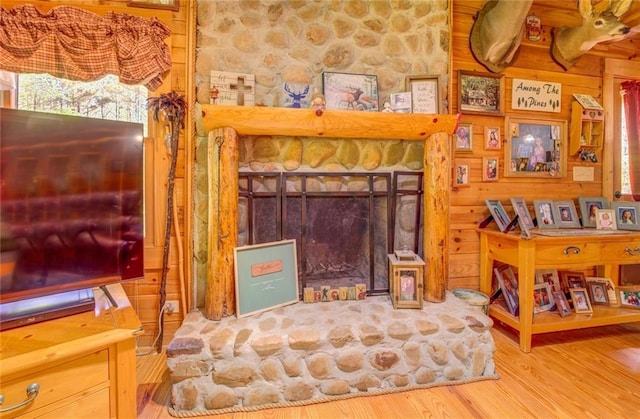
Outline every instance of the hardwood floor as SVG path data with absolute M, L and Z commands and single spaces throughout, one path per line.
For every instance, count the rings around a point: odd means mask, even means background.
M 300 407 L 286 408 L 210 416 L 219 419 L 244 419 L 271 418 L 275 419 L 306 418 L 328 419 L 339 418 L 382 418 L 387 419 L 440 418 L 611 418 L 640 419 L 640 323 L 538 335 L 534 336 L 532 353 L 527 354 L 520 352 L 515 336 L 510 329 L 496 324 L 493 335 L 496 343 L 495 363 L 500 379 L 462 385 L 404 392 L 381 396 L 366 397 Z M 170 418 L 167 408 L 170 398 L 170 392 L 164 354 L 139 357 L 137 370 L 138 384 L 138 417 L 146 419 Z

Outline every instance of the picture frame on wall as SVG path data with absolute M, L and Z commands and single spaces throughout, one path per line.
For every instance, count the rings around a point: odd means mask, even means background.
M 470 187 L 469 175 L 470 177 L 470 165 L 465 162 L 458 162 L 456 161 L 454 165 L 453 186 L 456 187 Z
M 505 232 L 511 221 L 511 219 L 508 214 L 499 200 L 493 200 L 485 200 L 486 205 L 488 208 L 490 213 L 498 227 L 501 232 Z
M 581 218 L 582 225 L 583 227 L 594 228 L 596 227 L 596 213 L 597 209 L 605 209 L 609 208 L 608 202 L 606 198 L 601 196 L 602 197 L 578 197 L 578 200 Z
M 554 205 L 552 200 L 534 200 L 534 210 L 538 228 L 542 229 L 553 228 L 558 228 L 553 210 L 553 205 Z
M 435 114 L 444 113 L 440 91 L 440 77 L 432 75 L 410 75 L 405 77 L 405 88 L 411 95 L 412 112 L 423 114 Z
M 500 150 L 502 145 L 500 131 L 500 127 L 485 127 L 485 150 Z
M 473 128 L 471 123 L 459 123 L 457 127 L 453 136 L 453 140 L 454 142 L 453 147 L 454 151 L 459 152 L 472 152 L 473 131 L 472 128 Z
M 554 215 L 558 228 L 580 228 L 580 223 L 576 208 L 574 202 L 571 200 L 557 200 L 553 202 L 553 207 Z
M 498 181 L 498 158 L 488 157 L 483 157 L 483 181 L 487 182 L 490 181 Z
M 640 224 L 637 219 L 640 215 L 640 203 L 623 201 L 615 201 L 611 203 L 611 208 L 615 214 L 616 222 L 618 230 L 640 230 Z
M 127 0 L 127 6 L 144 8 L 161 9 L 175 11 L 179 11 L 179 0 Z
M 500 116 L 504 114 L 504 88 L 505 90 L 504 76 L 497 74 L 487 74 L 460 70 L 458 73 L 458 101 L 459 111 L 464 114 L 475 114 Z
M 379 109 L 377 75 L 328 72 L 323 72 L 323 93 L 325 97 L 326 109 L 377 112 Z

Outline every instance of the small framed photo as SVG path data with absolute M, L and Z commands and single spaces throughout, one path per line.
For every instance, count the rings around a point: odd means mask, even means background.
M 499 74 L 489 74 L 464 71 L 458 71 L 458 101 L 459 111 L 464 114 L 503 115 L 504 111 L 504 76 Z
M 595 305 L 609 305 L 609 301 L 608 294 L 606 289 L 606 285 L 602 283 L 591 281 L 587 281 L 588 290 L 591 302 Z
M 583 227 L 587 227 L 596 228 L 596 209 L 605 209 L 609 208 L 608 202 L 605 197 L 578 197 L 579 206 L 582 224 Z
M 632 202 L 615 201 L 611 203 L 611 207 L 614 211 L 618 230 L 640 230 L 640 225 L 638 222 L 638 217 L 640 214 L 640 203 Z
M 557 269 L 539 269 L 535 271 L 535 278 L 536 284 L 547 284 L 549 287 L 551 292 L 558 291 L 564 291 L 561 282 Z
M 560 275 L 561 281 L 565 287 L 569 290 L 575 288 L 586 288 L 586 283 L 585 276 L 582 272 L 560 271 Z
M 471 152 L 472 150 L 472 123 L 460 123 L 456 129 L 454 136 L 454 151 Z
M 546 284 L 536 284 L 533 289 L 534 305 L 534 313 L 538 313 L 550 310 L 553 306 L 553 298 L 549 286 Z
M 515 316 L 518 316 L 519 312 L 519 306 L 518 283 L 514 273 L 510 265 L 501 265 L 501 266 L 494 268 L 494 273 L 498 281 L 499 286 L 502 291 L 507 307 L 510 313 Z
M 535 226 L 524 198 L 516 197 L 511 199 L 512 206 L 515 213 L 518 217 L 518 220 L 521 230 L 528 231 L 534 228 Z
M 485 150 L 497 150 L 501 149 L 502 141 L 501 143 L 500 128 L 498 127 L 485 127 Z
M 499 200 L 484 200 L 487 206 L 491 215 L 498 226 L 498 227 L 501 232 L 505 232 L 507 228 L 511 221 L 511 219 L 504 208 Z
M 127 0 L 127 6 L 144 8 L 161 9 L 176 11 L 180 10 L 179 9 L 179 0 Z
M 631 308 L 640 309 L 640 287 L 619 287 L 618 290 L 620 301 L 620 306 L 626 308 Z
M 469 187 L 470 185 L 469 179 L 470 171 L 470 165 L 467 163 L 461 163 L 455 162 L 454 166 L 453 187 Z
M 445 113 L 442 105 L 440 88 L 441 90 L 440 76 L 424 75 L 411 75 L 406 77 L 405 82 L 405 88 L 411 95 L 412 113 L 433 114 Z
M 570 293 L 574 308 L 575 313 L 580 314 L 589 314 L 593 312 L 593 310 L 589 298 L 588 293 L 586 288 L 571 288 Z
M 377 76 L 373 75 L 327 72 L 323 72 L 323 91 L 325 98 L 327 109 L 342 110 L 367 111 L 378 112 L 378 93 Z
M 615 215 L 615 211 L 612 209 L 596 209 L 596 229 L 603 230 L 617 230 L 617 225 Z
M 555 217 L 553 213 L 553 200 L 534 200 L 534 210 L 538 228 L 542 229 L 549 228 L 558 228 Z
M 613 282 L 610 278 L 602 277 L 586 277 L 585 279 L 587 284 L 590 290 L 592 284 L 602 284 L 607 294 L 608 304 L 612 306 L 619 306 L 618 295 L 617 297 L 616 287 Z
M 554 201 L 554 205 L 553 209 L 556 223 L 559 228 L 580 228 L 580 223 L 578 215 L 575 206 L 574 202 L 571 200 L 558 200 Z
M 552 295 L 555 304 L 558 310 L 559 316 L 564 317 L 569 316 L 572 312 L 568 301 L 564 293 L 560 291 L 552 291 Z
M 411 92 L 400 92 L 398 93 L 392 93 L 390 96 L 391 106 L 391 110 L 396 113 L 412 113 L 411 102 Z
M 483 160 L 483 181 L 498 181 L 498 158 L 484 157 Z

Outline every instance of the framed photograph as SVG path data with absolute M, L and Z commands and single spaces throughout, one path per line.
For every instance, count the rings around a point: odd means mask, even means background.
M 396 113 L 411 113 L 412 109 L 411 108 L 411 92 L 400 92 L 398 93 L 392 93 L 390 96 L 391 106 L 391 110 Z
M 555 304 L 558 310 L 559 316 L 564 317 L 569 316 L 572 312 L 568 301 L 564 293 L 560 291 L 552 291 L 552 295 Z
M 524 199 L 520 197 L 512 198 L 511 199 L 512 206 L 515 213 L 518 217 L 518 221 L 520 228 L 524 231 L 528 231 L 534 228 L 535 226 L 534 224 L 528 208 Z
M 615 212 L 613 209 L 596 209 L 596 229 L 603 230 L 617 230 L 617 225 L 616 221 Z
M 559 274 L 564 287 L 565 287 L 569 290 L 575 288 L 582 288 L 586 289 L 586 283 L 585 276 L 582 272 L 560 271 Z
M 566 174 L 567 161 L 566 154 L 568 140 L 567 131 L 567 122 L 563 120 L 505 117 L 505 177 L 539 177 L 543 178 L 552 177 L 565 178 Z
M 498 158 L 484 157 L 483 160 L 483 181 L 498 181 Z
M 618 287 L 618 294 L 620 301 L 620 306 L 626 308 L 631 308 L 640 309 L 640 287 Z
M 453 134 L 454 144 L 454 151 L 471 152 L 472 150 L 472 123 L 460 123 L 456 129 L 454 136 Z
M 602 284 L 607 293 L 607 297 L 609 305 L 614 306 L 618 306 L 619 304 L 615 286 L 613 282 L 610 278 L 600 277 L 587 277 L 585 278 L 588 288 L 590 289 L 592 284 Z
M 500 128 L 498 127 L 485 127 L 485 147 L 484 145 L 485 150 L 497 150 L 501 149 L 502 141 L 501 143 Z
M 461 163 L 455 162 L 454 166 L 453 187 L 469 187 L 470 185 L 469 179 L 470 171 L 470 165 L 467 163 Z
M 591 281 L 587 281 L 587 287 L 589 294 L 590 299 L 593 305 L 609 305 L 609 300 L 606 285 L 602 283 Z
M 511 314 L 518 317 L 519 310 L 518 282 L 510 265 L 501 265 L 501 266 L 494 268 L 494 273 L 497 279 L 508 309 Z
M 370 111 L 375 112 L 379 110 L 378 99 L 378 92 L 377 77 L 373 75 L 341 73 L 329 72 L 323 72 L 323 91 L 326 103 L 326 109 L 362 111 Z
M 559 275 L 557 270 L 553 269 L 539 269 L 535 271 L 535 278 L 536 284 L 547 284 L 549 287 L 551 292 L 558 291 L 564 291 L 561 282 Z
M 179 11 L 179 0 L 127 0 L 127 6 L 145 8 L 162 9 L 175 11 Z
M 553 298 L 549 286 L 546 284 L 536 284 L 533 289 L 534 305 L 534 313 L 538 313 L 550 310 L 553 306 Z
M 582 226 L 587 227 L 596 228 L 596 209 L 605 209 L 609 208 L 608 202 L 605 197 L 578 197 L 578 200 L 581 218 Z
M 572 200 L 557 200 L 553 202 L 554 206 L 553 207 L 554 215 L 556 223 L 559 228 L 579 228 L 581 227 L 579 219 L 575 205 Z
M 266 311 L 275 308 L 299 302 L 298 287 L 298 276 L 295 240 L 282 240 L 282 241 L 239 247 L 234 248 L 236 308 L 238 318 Z
M 589 314 L 593 312 L 590 300 L 589 299 L 588 293 L 586 288 L 571 288 L 570 293 L 575 313 L 580 314 Z
M 425 75 L 410 75 L 405 78 L 405 88 L 411 95 L 412 112 L 424 114 L 437 114 L 444 113 L 442 105 L 440 89 L 440 80 L 439 76 Z
M 507 228 L 511 221 L 511 219 L 504 208 L 499 200 L 484 200 L 487 206 L 491 215 L 498 226 L 498 227 L 501 232 L 505 232 Z
M 638 216 L 640 216 L 640 203 L 634 202 L 615 201 L 611 203 L 611 209 L 614 210 L 618 230 L 640 230 L 640 225 L 638 222 Z
M 504 115 L 504 76 L 497 74 L 488 74 L 463 71 L 458 71 L 458 101 L 459 111 L 464 114 Z
M 547 228 L 558 228 L 553 211 L 553 200 L 534 200 L 534 210 L 538 228 L 542 229 Z

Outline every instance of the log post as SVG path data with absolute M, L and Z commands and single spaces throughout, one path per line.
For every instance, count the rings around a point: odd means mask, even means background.
M 444 302 L 448 275 L 449 233 L 449 212 L 451 179 L 450 138 L 446 132 L 433 133 L 425 142 L 424 149 L 424 175 L 423 179 L 424 199 L 424 232 L 423 247 L 424 259 L 426 264 L 424 282 L 424 300 L 432 302 Z

